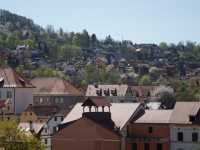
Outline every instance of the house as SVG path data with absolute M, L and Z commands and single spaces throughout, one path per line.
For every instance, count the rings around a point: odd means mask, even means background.
M 111 85 L 107 84 L 103 84 L 97 85 L 99 84 L 95 84 L 93 85 L 88 85 L 85 96 L 88 97 L 101 97 L 105 98 L 111 102 L 133 102 L 135 101 L 135 97 L 129 89 L 128 85 L 124 84 L 115 84 Z
M 200 118 L 200 102 L 176 102 L 176 104 L 172 113 L 170 120 L 171 125 L 170 130 L 170 134 L 171 134 L 170 138 L 171 144 L 171 149 L 174 150 L 195 150 L 199 148 L 200 148 Z
M 64 150 L 68 147 L 71 150 L 101 150 L 99 149 L 106 150 L 120 150 L 120 137 L 118 134 L 111 130 L 102 126 L 94 121 L 86 117 L 83 117 L 79 119 L 71 123 L 70 123 L 53 137 L 53 150 Z
M 112 106 L 109 102 L 105 100 L 93 99 L 88 98 L 81 106 L 82 106 L 82 117 L 79 119 L 69 122 L 66 123 L 61 126 L 61 130 L 53 137 L 53 150 L 58 150 L 56 149 L 63 150 L 67 148 L 65 147 L 68 147 L 72 150 L 80 150 L 78 149 L 87 150 L 97 150 L 101 149 L 106 150 L 120 150 L 120 136 L 116 129 L 112 120 L 111 119 L 111 114 L 110 110 Z
M 1 121 L 6 120 L 14 119 L 15 117 L 14 112 L 12 108 L 12 104 L 11 104 L 10 100 L 0 100 L 0 119 Z
M 82 99 L 82 93 L 72 85 L 70 83 L 63 79 L 56 77 L 41 77 L 31 80 L 31 82 L 35 87 L 36 87 L 33 94 L 34 101 L 34 105 L 56 105 L 61 108 L 71 107 L 78 102 L 80 102 Z
M 63 120 L 68 111 L 69 110 L 60 110 L 57 106 L 53 105 L 42 105 L 38 106 L 29 105 L 21 115 L 20 118 L 19 128 L 24 131 L 30 133 L 35 134 L 39 139 L 40 137 L 41 142 L 46 146 L 46 150 L 51 150 L 52 146 L 51 141 L 53 134 L 55 134 L 57 131 L 58 126 Z
M 144 108 L 142 104 L 138 103 L 110 103 L 109 107 L 101 107 L 97 109 L 96 106 L 98 106 L 103 103 L 105 106 L 105 100 L 92 98 L 90 98 L 85 101 L 88 102 L 88 101 L 94 103 L 95 107 L 82 107 L 84 106 L 83 103 L 77 103 L 74 107 L 64 119 L 62 123 L 62 124 L 66 124 L 77 120 L 83 117 L 83 111 L 86 112 L 93 112 L 97 111 L 104 112 L 110 112 L 111 118 L 114 124 L 114 129 L 117 129 L 121 136 L 121 149 L 124 150 L 126 149 L 126 145 L 127 127 L 130 121 L 131 120 L 135 120 L 133 119 L 139 116 L 144 110 Z M 94 116 L 93 118 L 98 118 L 96 114 L 96 117 Z
M 170 127 L 169 122 L 172 112 L 172 110 L 145 110 L 145 113 L 140 117 L 136 120 L 131 122 L 128 126 L 128 130 L 127 143 L 127 149 L 125 150 L 169 150 L 170 148 Z
M 134 95 L 135 95 L 138 102 L 143 102 L 151 99 L 152 97 L 153 99 L 153 92 L 158 88 L 160 87 L 158 86 L 130 86 L 131 90 L 133 94 Z
M 33 92 L 34 86 L 26 80 L 19 75 L 11 68 L 0 68 L 0 99 L 9 99 L 12 104 L 12 108 L 15 114 L 17 115 L 24 111 L 24 110 L 28 105 L 33 103 Z
M 117 84 L 115 85 L 88 85 L 88 87 L 85 95 L 88 97 L 91 96 L 125 96 L 128 88 L 128 85 Z

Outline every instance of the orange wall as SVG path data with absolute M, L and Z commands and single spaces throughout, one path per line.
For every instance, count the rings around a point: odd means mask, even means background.
M 169 125 L 163 124 L 132 124 L 128 126 L 129 130 L 129 135 L 130 135 L 128 140 L 127 141 L 127 150 L 132 150 L 132 143 L 136 143 L 137 145 L 137 150 L 144 150 L 144 145 L 145 143 L 149 143 L 150 146 L 150 150 L 156 150 L 157 148 L 157 144 L 160 143 L 162 144 L 163 150 L 169 150 L 170 148 L 169 140 L 170 138 L 170 130 Z M 143 139 L 143 137 L 151 139 L 152 138 L 152 141 L 148 142 Z M 161 141 L 157 141 L 153 140 L 153 138 L 160 138 L 162 139 L 162 143 Z M 149 133 L 149 127 L 153 127 L 153 132 L 151 133 Z M 138 139 L 137 138 L 137 137 L 141 139 L 140 140 Z
M 169 125 L 157 124 L 133 124 L 129 125 L 129 135 L 137 136 L 154 137 L 165 137 L 170 138 L 170 130 Z M 153 132 L 151 133 L 147 132 L 149 131 L 149 127 L 153 127 Z

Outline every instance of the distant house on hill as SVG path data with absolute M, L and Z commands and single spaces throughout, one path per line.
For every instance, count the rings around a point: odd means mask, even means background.
M 81 92 L 68 82 L 65 80 L 60 78 L 54 77 L 41 77 L 31 80 L 31 83 L 37 88 L 35 88 L 33 96 L 34 96 L 34 105 L 56 105 L 62 108 L 66 106 L 71 107 L 78 102 L 79 102 L 83 99 L 82 95 L 83 96 Z
M 101 85 L 96 84 L 92 85 L 88 85 L 87 90 L 85 96 L 90 97 L 103 97 L 110 101 L 111 102 L 122 102 L 127 101 L 132 102 L 136 100 L 134 96 L 132 94 L 128 87 L 128 85 L 124 84 L 106 84 L 99 84 Z
M 24 110 L 28 105 L 33 103 L 33 92 L 34 86 L 26 80 L 16 73 L 13 69 L 9 68 L 0 68 L 0 99 L 9 99 L 12 104 L 12 108 L 15 114 L 19 114 L 24 111 Z
M 85 96 L 90 97 L 103 97 L 111 101 L 116 102 L 124 102 L 128 101 L 133 102 L 143 102 L 151 99 L 153 95 L 152 94 L 155 89 L 159 87 L 160 86 L 129 86 L 125 84 L 121 84 L 107 85 L 100 84 L 100 85 L 95 84 L 93 85 L 88 85 L 88 87 Z

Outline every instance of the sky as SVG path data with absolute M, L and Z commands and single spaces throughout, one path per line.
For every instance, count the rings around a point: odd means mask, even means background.
M 85 28 L 90 34 L 95 33 L 98 38 L 102 39 L 109 35 L 110 35 L 117 40 L 130 40 L 134 43 L 158 43 L 162 42 L 173 43 L 177 43 L 180 41 L 192 41 L 200 43 L 200 0 L 0 0 L 0 8 L 5 9 L 23 16 L 33 19 L 35 23 L 44 27 L 48 25 L 53 25 L 57 29 L 61 26 L 65 31 L 72 32 L 70 31 L 80 32 Z

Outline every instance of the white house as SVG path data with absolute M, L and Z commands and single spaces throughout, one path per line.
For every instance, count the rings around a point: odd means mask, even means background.
M 34 86 L 24 79 L 19 75 L 11 68 L 0 68 L 0 99 L 7 99 L 11 100 L 13 110 L 16 115 L 17 115 L 24 111 L 24 110 L 27 106 L 28 105 L 33 103 L 33 92 Z
M 170 128 L 170 136 L 171 146 L 171 150 L 198 150 L 200 147 L 200 116 L 199 118 L 200 112 L 200 102 L 177 102 L 171 116 L 170 121 L 171 125 Z
M 54 105 L 48 106 L 50 105 L 36 105 L 38 106 L 29 105 L 24 111 L 21 115 L 20 118 L 19 128 L 24 131 L 28 133 L 33 133 L 40 137 L 41 142 L 46 146 L 46 150 L 51 150 L 52 146 L 51 141 L 51 139 L 54 133 L 56 133 L 58 126 L 63 120 L 65 115 L 67 114 L 69 110 L 60 110 L 59 107 L 58 107 Z
M 49 119 L 46 123 L 41 130 L 40 135 L 41 142 L 46 146 L 46 150 L 51 150 L 52 148 L 52 136 L 57 132 L 58 128 L 58 127 L 63 120 L 64 116 L 62 113 L 59 113 Z

